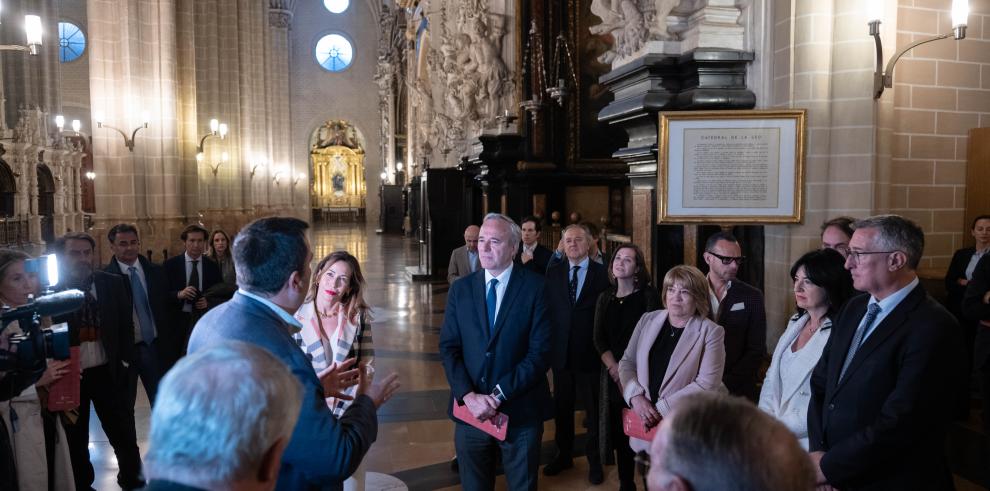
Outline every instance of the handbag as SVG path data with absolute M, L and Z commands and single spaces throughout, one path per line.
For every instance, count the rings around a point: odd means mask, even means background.
M 624 434 L 632 438 L 648 441 L 652 441 L 657 431 L 659 424 L 653 426 L 649 428 L 638 415 L 632 410 L 625 407 L 622 411 L 622 422 Z

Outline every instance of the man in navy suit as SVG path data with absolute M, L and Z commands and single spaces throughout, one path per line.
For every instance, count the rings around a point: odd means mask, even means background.
M 539 243 L 539 238 L 542 228 L 539 219 L 533 216 L 528 216 L 522 220 L 520 225 L 522 234 L 521 238 L 521 242 L 514 260 L 517 265 L 520 265 L 534 272 L 544 276 L 553 252 Z
M 882 215 L 857 221 L 846 262 L 857 290 L 868 293 L 849 300 L 833 324 L 832 333 L 811 378 L 812 399 L 807 413 L 811 456 L 820 483 L 844 490 L 887 490 L 894 489 L 931 490 L 954 489 L 953 480 L 945 459 L 944 446 L 958 383 L 965 380 L 961 331 L 952 315 L 926 293 L 915 273 L 924 249 L 924 233 L 917 224 L 897 215 Z
M 609 287 L 606 267 L 590 258 L 592 235 L 585 225 L 573 224 L 564 229 L 563 236 L 565 259 L 549 267 L 546 277 L 545 299 L 550 316 L 553 333 L 553 369 L 556 440 L 559 455 L 543 469 L 545 475 L 551 476 L 573 466 L 574 424 L 575 402 L 579 396 L 585 406 L 587 433 L 585 448 L 589 463 L 588 481 L 595 485 L 603 483 L 604 477 L 599 455 L 598 438 L 598 411 L 601 361 L 593 342 L 594 315 L 598 296 Z
M 257 220 L 247 225 L 237 236 L 232 248 L 239 289 L 232 299 L 207 313 L 197 323 L 189 343 L 189 353 L 234 340 L 255 344 L 269 351 L 287 366 L 303 386 L 303 405 L 298 420 L 282 459 L 277 488 L 283 490 L 342 489 L 342 482 L 355 471 L 377 434 L 376 409 L 388 399 L 398 386 L 396 374 L 390 375 L 379 385 L 371 385 L 371 372 L 360 370 L 357 381 L 353 380 L 353 371 L 340 372 L 336 364 L 319 374 L 315 373 L 309 360 L 291 336 L 303 327 L 292 315 L 303 303 L 309 287 L 312 253 L 305 232 L 309 225 L 295 218 L 271 217 Z M 341 389 L 357 382 L 359 387 L 357 396 L 339 420 L 335 419 L 324 398 L 342 395 Z
M 140 243 L 137 229 L 133 224 L 120 223 L 111 228 L 107 235 L 113 255 L 104 271 L 124 276 L 130 289 L 133 306 L 135 361 L 129 368 L 129 385 L 131 406 L 136 398 L 137 382 L 140 378 L 150 403 L 154 406 L 158 386 L 161 378 L 177 359 L 179 355 L 170 350 L 176 343 L 169 336 L 175 334 L 166 318 L 165 293 L 167 287 L 164 270 L 160 265 L 155 264 L 139 253 Z
M 194 224 L 186 227 L 180 235 L 185 250 L 183 254 L 172 257 L 163 263 L 168 283 L 167 301 L 171 311 L 171 321 L 176 332 L 170 351 L 177 353 L 176 359 L 184 354 L 191 330 L 201 316 L 211 307 L 203 293 L 214 285 L 222 281 L 222 274 L 217 263 L 204 255 L 208 230 L 198 225 Z
M 500 450 L 509 490 L 536 490 L 543 422 L 549 414 L 551 404 L 546 375 L 550 351 L 550 329 L 543 301 L 543 277 L 514 265 L 513 257 L 520 240 L 521 230 L 509 217 L 491 212 L 485 218 L 480 231 L 478 245 L 481 269 L 452 284 L 449 292 L 440 341 L 440 351 L 446 376 L 452 392 L 452 404 L 465 404 L 472 415 L 483 421 L 500 412 L 509 417 L 506 440 L 500 442 L 483 432 L 456 420 L 455 443 L 462 486 L 469 490 L 492 490 L 495 483 L 495 452 Z

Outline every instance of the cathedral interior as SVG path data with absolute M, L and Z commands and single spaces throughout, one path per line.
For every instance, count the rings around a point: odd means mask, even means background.
M 0 18 L 0 245 L 42 255 L 57 237 L 75 230 L 96 236 L 100 262 L 110 259 L 106 231 L 119 222 L 136 224 L 143 253 L 156 263 L 183 251 L 178 233 L 191 222 L 231 234 L 259 216 L 293 216 L 312 222 L 315 257 L 347 248 L 368 267 L 380 364 L 404 374 L 403 391 L 382 415 L 378 441 L 364 464 L 368 489 L 455 489 L 459 482 L 447 463 L 453 456 L 452 425 L 444 413 L 448 392 L 436 349 L 447 289 L 444 279 L 451 250 L 464 244 L 463 231 L 490 212 L 542 219 L 541 243 L 555 249 L 563 226 L 580 220 L 599 227 L 602 252 L 628 241 L 642 248 L 655 283 L 675 264 L 702 265 L 706 239 L 722 229 L 734 232 L 747 259 L 738 277 L 764 291 L 770 353 L 794 310 L 790 264 L 820 244 L 820 224 L 833 217 L 896 213 L 921 225 L 927 239 L 918 277 L 935 298 L 945 298 L 944 278 L 954 251 L 973 245 L 970 223 L 990 207 L 990 0 L 971 0 L 961 38 L 947 0 L 28 0 L 5 0 Z M 750 116 L 783 123 L 782 167 L 750 189 L 774 188 L 772 212 L 733 213 L 734 205 L 704 207 L 710 214 L 677 213 L 675 199 L 702 179 L 680 174 L 672 132 L 695 127 L 723 135 Z M 951 429 L 949 459 L 959 489 L 985 489 L 988 452 L 976 411 Z M 114 490 L 114 456 L 95 423 L 90 451 L 100 455 L 97 483 Z M 541 480 L 544 489 L 592 489 L 579 474 Z M 138 436 L 147 435 L 149 406 L 138 401 Z

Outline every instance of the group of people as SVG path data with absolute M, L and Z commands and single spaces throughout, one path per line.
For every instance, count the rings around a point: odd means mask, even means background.
M 180 233 L 184 252 L 157 265 L 141 254 L 137 227 L 126 223 L 111 227 L 107 236 L 113 256 L 103 269 L 96 269 L 96 240 L 86 233 L 68 233 L 53 244 L 63 277 L 56 288 L 81 290 L 86 297 L 81 309 L 43 321 L 47 325 L 66 322 L 80 377 L 79 408 L 55 413 L 47 411 L 48 386 L 71 373 L 69 361 L 50 360 L 40 379 L 16 388 L 18 378 L 1 373 L 0 467 L 5 471 L 0 488 L 20 490 L 91 489 L 95 477 L 89 454 L 89 407 L 93 405 L 119 464 L 118 483 L 123 489 L 149 488 L 166 490 L 175 483 L 206 489 L 238 479 L 264 477 L 286 489 L 337 488 L 354 472 L 377 433 L 376 410 L 399 386 L 395 374 L 373 385 L 373 353 L 369 307 L 363 297 L 365 284 L 357 259 L 342 250 L 326 256 L 311 276 L 312 253 L 305 235 L 308 224 L 295 219 L 273 218 L 255 221 L 240 232 L 233 244 L 226 233 L 191 224 Z M 37 279 L 24 269 L 29 256 L 18 250 L 0 249 L 0 299 L 6 309 L 22 306 L 41 293 Z M 153 409 L 150 447 L 144 469 L 137 444 L 134 411 L 139 378 Z M 14 326 L 4 331 L 2 350 L 9 350 L 9 336 L 20 331 Z M 271 380 L 249 380 L 252 373 L 271 375 Z M 192 360 L 187 352 L 205 352 Z M 244 408 L 268 401 L 246 413 Z M 158 396 L 168 385 L 169 397 Z
M 540 220 L 527 216 L 520 226 L 504 215 L 490 214 L 465 232 L 466 246 L 452 255 L 452 275 L 439 348 L 452 393 L 452 406 L 463 405 L 482 423 L 500 413 L 509 417 L 505 440 L 499 441 L 463 418 L 454 418 L 458 467 L 465 489 L 493 489 L 496 454 L 500 452 L 509 489 L 536 489 L 543 422 L 553 416 L 557 454 L 541 471 L 550 477 L 573 467 L 576 400 L 583 406 L 589 483 L 603 483 L 603 464 L 616 463 L 621 490 L 635 490 L 635 463 L 648 464 L 651 489 L 953 489 L 943 447 L 955 400 L 968 380 L 964 335 L 955 317 L 925 292 L 916 274 L 924 249 L 924 232 L 915 222 L 892 214 L 858 220 L 842 217 L 823 223 L 820 248 L 803 254 L 790 269 L 795 312 L 777 343 L 764 376 L 767 325 L 762 292 L 736 278 L 744 258 L 739 241 L 730 232 L 717 232 L 707 240 L 703 255 L 707 273 L 686 264 L 670 269 L 655 289 L 641 250 L 633 244 L 617 245 L 603 265 L 593 232 L 580 223 L 565 227 L 557 252 L 538 245 Z M 974 322 L 990 327 L 990 260 L 971 259 L 990 247 L 990 216 L 973 222 L 978 247 L 967 256 L 960 310 Z M 634 437 L 658 426 L 653 442 Z M 981 357 L 974 368 L 990 373 L 990 365 Z

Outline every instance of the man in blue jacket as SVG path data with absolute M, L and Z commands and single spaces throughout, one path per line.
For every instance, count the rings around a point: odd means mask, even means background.
M 376 409 L 398 388 L 397 375 L 390 375 L 379 385 L 371 385 L 369 373 L 360 372 L 358 396 L 339 420 L 335 419 L 324 401 L 326 397 L 338 395 L 341 388 L 355 383 L 352 372 L 340 372 L 335 365 L 318 375 L 291 335 L 302 327 L 291 315 L 302 305 L 309 286 L 312 252 L 306 236 L 307 223 L 293 218 L 272 217 L 256 220 L 240 231 L 232 247 L 239 289 L 231 300 L 211 310 L 199 320 L 189 341 L 188 352 L 193 353 L 210 346 L 236 340 L 254 344 L 266 349 L 286 364 L 303 386 L 303 405 L 290 441 L 283 455 L 277 490 L 340 490 L 344 480 L 354 472 L 377 435 Z
M 451 388 L 453 404 L 464 404 L 474 417 L 484 421 L 501 412 L 509 417 L 506 439 L 501 442 L 483 432 L 456 419 L 455 444 L 462 486 L 468 490 L 493 490 L 495 482 L 495 451 L 501 452 L 508 488 L 514 490 L 536 490 L 543 422 L 550 415 L 551 403 L 546 374 L 549 365 L 551 332 L 543 301 L 543 277 L 513 263 L 513 257 L 519 245 L 521 233 L 519 225 L 502 214 L 491 213 L 486 216 L 481 228 L 478 245 L 481 268 L 451 285 L 440 340 L 440 351 L 446 376 Z

